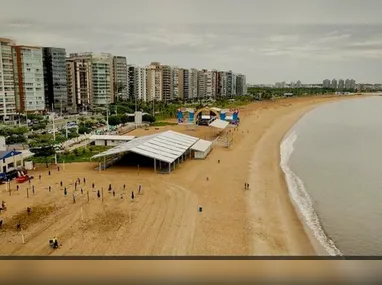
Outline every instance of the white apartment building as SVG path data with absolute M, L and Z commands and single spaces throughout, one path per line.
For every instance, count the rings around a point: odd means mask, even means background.
M 236 95 L 237 86 L 236 88 L 237 83 L 236 85 L 237 78 L 236 74 L 232 73 L 232 84 L 231 95 L 234 96 Z
M 39 112 L 44 111 L 45 107 L 44 81 L 43 66 L 43 57 L 42 48 L 38 47 L 24 46 L 13 46 L 13 54 L 14 72 L 15 88 L 16 108 L 21 112 Z
M 134 70 L 134 93 L 137 99 L 146 102 L 147 100 L 147 83 L 146 68 L 142 67 L 135 67 Z
M 227 88 L 228 82 L 227 73 L 225 72 L 220 72 L 220 86 L 221 96 L 223 97 L 227 96 Z
M 197 97 L 200 98 L 205 98 L 206 96 L 206 70 L 200 70 L 202 71 L 198 71 L 198 93 Z
M 172 99 L 177 99 L 179 96 L 179 68 L 177 67 L 173 67 L 172 70 L 172 87 L 173 85 L 172 92 Z
M 189 98 L 197 98 L 198 94 L 198 72 L 200 72 L 196 69 L 190 69 L 190 76 L 189 87 L 190 89 Z
M 99 54 L 92 54 L 92 72 L 93 94 L 93 104 L 97 106 L 103 106 L 114 102 L 114 90 L 113 67 L 113 55 L 106 53 Z
M 162 75 L 160 63 L 156 62 L 152 62 L 147 68 L 147 101 L 151 101 L 155 100 L 158 101 L 162 101 Z
M 206 85 L 205 89 L 206 91 L 206 97 L 211 98 L 215 98 L 216 96 L 216 72 L 214 71 L 208 71 L 205 73 Z
M 12 54 L 12 48 L 13 42 L 8 39 L 0 38 L 0 121 L 13 121 L 16 114 L 16 109 L 14 76 L 14 66 Z

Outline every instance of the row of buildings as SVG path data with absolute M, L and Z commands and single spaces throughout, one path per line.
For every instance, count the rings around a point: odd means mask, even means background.
M 356 85 L 356 81 L 353 79 L 347 79 L 345 80 L 341 79 L 337 81 L 338 80 L 334 79 L 331 82 L 329 79 L 325 79 L 324 81 L 323 79 L 323 88 L 330 88 L 342 90 L 355 90 L 357 86 Z
M 17 113 L 32 112 L 41 112 L 45 110 L 55 110 L 75 113 L 80 111 L 104 106 L 119 100 L 137 99 L 145 101 L 158 100 L 156 101 L 186 100 L 196 98 L 214 98 L 228 96 L 245 95 L 247 91 L 245 75 L 236 74 L 231 71 L 203 70 L 179 68 L 152 62 L 149 66 L 143 67 L 128 65 L 126 57 L 112 55 L 108 53 L 71 53 L 68 57 L 64 48 L 41 47 L 18 45 L 9 39 L 0 38 L 0 121 L 12 120 Z
M 300 80 L 296 81 L 298 82 L 290 82 L 290 84 L 287 84 L 285 81 L 281 82 L 276 82 L 274 86 L 276 88 L 302 88 L 303 86 Z

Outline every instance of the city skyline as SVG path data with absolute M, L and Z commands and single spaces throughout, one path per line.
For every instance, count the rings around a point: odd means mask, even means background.
M 60 2 L 39 0 L 29 1 L 6 1 L 6 9 L 0 10 L 0 35 L 25 44 L 66 48 L 67 53 L 87 51 L 106 52 L 127 57 L 129 64 L 144 66 L 153 61 L 188 68 L 214 68 L 218 70 L 235 70 L 247 75 L 247 83 L 271 83 L 282 80 L 286 81 L 321 82 L 323 78 L 353 78 L 358 82 L 381 83 L 382 66 L 377 62 L 382 56 L 382 20 L 378 14 L 381 3 L 375 0 L 357 1 L 302 1 L 298 0 L 284 1 L 252 1 L 242 0 L 240 5 L 234 5 L 228 1 L 181 1 L 163 0 L 159 6 L 153 1 L 113 1 L 113 5 L 95 0 L 91 2 L 85 0 Z M 89 6 L 93 12 L 88 14 Z M 214 13 L 218 8 L 220 12 Z

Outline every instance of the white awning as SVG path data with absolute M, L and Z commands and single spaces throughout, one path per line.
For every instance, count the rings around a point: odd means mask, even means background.
M 110 135 L 93 135 L 88 139 L 93 140 L 105 140 L 109 141 L 112 140 L 129 141 L 133 140 L 136 137 L 134 136 L 128 136 Z
M 137 138 L 125 143 L 123 143 L 118 146 L 92 157 L 93 158 L 127 152 L 133 152 L 138 154 L 165 162 L 171 163 L 181 156 L 193 145 L 199 140 L 199 138 L 172 131 L 166 131 L 164 132 Z
M 209 141 L 206 140 L 201 139 L 195 143 L 191 148 L 191 149 L 197 151 L 204 152 L 210 148 L 212 144 L 212 143 L 213 142 Z
M 208 125 L 215 128 L 224 129 L 229 125 L 229 122 L 218 119 L 214 120 L 211 124 Z

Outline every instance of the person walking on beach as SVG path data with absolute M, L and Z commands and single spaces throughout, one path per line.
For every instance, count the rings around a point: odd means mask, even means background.
M 110 185 L 109 183 L 108 191 L 111 191 L 112 189 L 111 183 Z
M 86 184 L 86 178 L 84 177 L 83 179 L 83 183 Z
M 49 192 L 51 192 L 51 186 L 48 187 Z
M 131 196 L 132 201 L 134 201 L 135 198 L 133 190 Z
M 81 187 L 81 194 L 83 194 L 83 189 Z
M 59 172 L 60 171 L 60 167 L 58 165 L 57 167 L 57 171 Z
M 51 171 L 49 169 L 48 173 L 49 177 L 51 175 Z
M 126 186 L 124 183 L 123 188 L 124 191 L 126 187 Z
M 115 197 L 115 193 L 116 194 L 114 190 L 113 190 L 112 194 L 114 198 Z
M 33 184 L 32 188 L 32 192 L 34 195 L 35 191 L 35 188 Z
M 75 194 L 73 192 L 73 204 L 75 204 L 76 203 Z
M 39 176 L 39 180 L 41 180 L 41 173 Z
M 76 181 L 74 185 L 75 189 L 76 191 L 77 189 L 77 183 Z
M 138 190 L 138 194 L 141 194 L 141 187 L 142 189 L 141 185 L 139 185 Z
M 19 185 L 17 185 L 16 188 L 17 191 L 19 191 Z
M 67 190 L 65 186 L 64 191 L 64 195 L 67 196 Z
M 94 189 L 95 188 L 95 184 L 93 182 L 92 184 L 92 188 Z
M 63 186 L 63 182 L 61 180 L 60 182 L 60 186 L 62 187 Z
M 97 197 L 100 198 L 101 197 L 100 192 L 100 190 L 98 190 L 97 193 Z
M 16 226 L 17 231 L 21 231 L 21 223 L 20 220 Z

